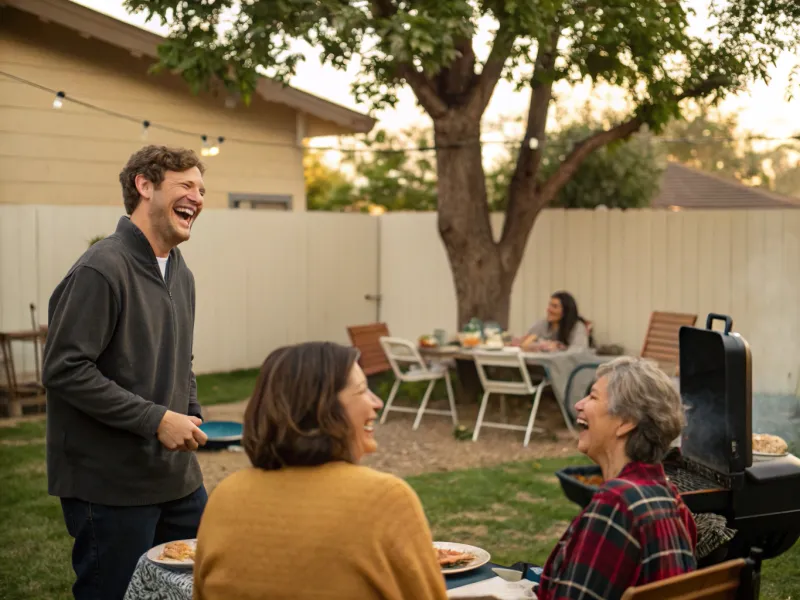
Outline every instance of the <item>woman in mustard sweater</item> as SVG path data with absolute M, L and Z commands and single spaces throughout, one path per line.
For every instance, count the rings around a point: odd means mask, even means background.
M 357 363 L 357 350 L 330 343 L 308 343 L 276 350 L 265 360 L 244 418 L 243 445 L 253 466 L 227 477 L 212 492 L 200 524 L 195 562 L 194 600 L 271 600 L 303 598 L 346 599 L 446 599 L 445 583 L 433 550 L 431 533 L 418 497 L 408 484 L 398 478 L 357 464 L 364 455 L 377 450 L 372 428 L 383 402 L 368 389 L 366 377 Z

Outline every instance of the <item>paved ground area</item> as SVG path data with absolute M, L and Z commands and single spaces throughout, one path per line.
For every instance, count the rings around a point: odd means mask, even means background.
M 379 445 L 378 452 L 365 458 L 364 463 L 380 470 L 404 476 L 427 472 L 459 470 L 464 468 L 488 466 L 511 461 L 568 455 L 576 452 L 575 440 L 567 430 L 553 398 L 543 397 L 535 424 L 544 429 L 545 433 L 534 433 L 527 449 L 522 444 L 524 433 L 488 428 L 482 429 L 478 442 L 455 440 L 452 422 L 448 417 L 432 415 L 424 417 L 418 431 L 411 430 L 414 414 L 390 412 L 385 425 L 377 426 L 375 435 Z M 209 491 L 223 478 L 238 469 L 250 466 L 246 453 L 228 451 L 203 451 L 198 454 Z M 207 407 L 207 419 L 241 421 L 246 402 Z M 525 424 L 530 413 L 530 400 L 509 398 L 507 402 L 507 418 L 510 423 Z M 471 430 L 477 415 L 477 406 L 459 406 L 459 421 Z M 498 421 L 502 419 L 499 400 L 487 410 L 486 420 Z

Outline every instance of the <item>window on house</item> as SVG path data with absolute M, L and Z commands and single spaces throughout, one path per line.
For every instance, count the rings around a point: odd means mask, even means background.
M 292 195 L 247 194 L 243 193 L 229 193 L 229 208 L 238 208 L 266 210 L 290 211 L 292 208 Z

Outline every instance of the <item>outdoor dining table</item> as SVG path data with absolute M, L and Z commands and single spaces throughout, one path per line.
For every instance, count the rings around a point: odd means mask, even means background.
M 598 354 L 592 350 L 572 350 L 548 352 L 526 352 L 519 349 L 528 365 L 541 367 L 558 402 L 565 406 L 573 417 L 572 407 L 583 397 L 594 376 L 595 369 L 601 364 L 613 360 L 616 356 Z M 445 360 L 474 361 L 474 349 L 452 345 L 432 348 L 419 348 L 420 354 L 428 359 L 441 361 Z M 492 352 L 502 352 L 508 349 L 499 349 Z M 479 346 L 478 350 L 486 351 Z
M 193 572 L 189 569 L 175 569 L 166 567 L 151 561 L 145 554 L 140 557 L 125 596 L 123 600 L 191 600 L 193 589 Z M 496 577 L 491 568 L 502 566 L 492 563 L 488 563 L 482 566 L 467 572 L 445 576 L 445 581 L 449 597 L 458 597 L 459 593 L 454 590 L 461 588 L 468 594 L 468 586 Z M 525 578 L 533 582 L 538 582 L 542 569 L 538 567 L 530 567 Z

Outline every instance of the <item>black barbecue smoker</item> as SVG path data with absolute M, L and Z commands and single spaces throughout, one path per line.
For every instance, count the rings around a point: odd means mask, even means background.
M 728 315 L 708 314 L 704 328 L 684 326 L 679 331 L 679 372 L 681 396 L 686 412 L 686 423 L 680 439 L 680 447 L 672 449 L 664 461 L 665 472 L 680 493 L 687 506 L 699 520 L 710 513 L 724 517 L 728 528 L 736 533 L 714 557 L 714 562 L 747 557 L 753 547 L 763 549 L 763 559 L 774 558 L 790 549 L 800 537 L 800 459 L 791 454 L 762 462 L 754 462 L 752 450 L 752 358 L 748 342 L 733 330 L 733 323 Z M 599 467 L 568 467 L 557 474 L 566 496 L 582 506 L 586 505 L 596 489 L 577 480 L 574 475 L 599 474 Z M 715 323 L 724 324 L 722 330 L 713 328 Z

